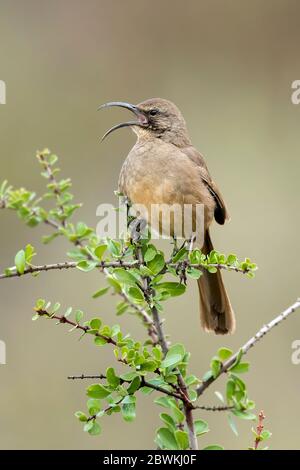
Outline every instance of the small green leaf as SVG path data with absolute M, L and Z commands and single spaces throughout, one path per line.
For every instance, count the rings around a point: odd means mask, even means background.
M 104 295 L 107 293 L 110 288 L 111 287 L 107 287 L 103 288 L 95 292 L 92 297 L 94 298 L 94 299 Z
M 161 428 L 157 430 L 156 437 L 156 442 L 159 446 L 160 448 L 170 450 L 177 450 L 179 447 L 176 440 L 174 433 L 173 433 L 167 428 Z
M 75 413 L 75 417 L 79 419 L 79 421 L 83 422 L 87 422 L 87 418 L 88 419 L 86 415 L 84 415 L 86 414 L 80 411 L 78 411 Z
M 15 263 L 17 271 L 19 274 L 23 274 L 25 270 L 26 263 L 25 252 L 24 250 L 21 250 L 16 254 L 15 259 Z
M 94 318 L 90 320 L 89 325 L 91 329 L 95 330 L 99 330 L 102 324 L 102 322 L 100 318 Z
M 43 299 L 38 299 L 36 302 L 35 309 L 37 310 L 41 310 L 45 307 L 46 301 Z
M 114 368 L 111 367 L 106 370 L 106 376 L 108 384 L 115 388 L 120 384 L 120 379 L 116 374 Z
M 243 362 L 245 363 L 240 363 L 231 367 L 229 370 L 234 373 L 240 374 L 241 373 L 245 373 L 249 371 L 249 366 L 251 365 L 247 362 Z
M 196 280 L 200 278 L 203 273 L 202 272 L 202 271 L 193 267 L 187 269 L 187 275 L 193 279 L 197 279 Z
M 160 413 L 160 415 L 159 415 L 161 419 L 168 427 L 171 431 L 177 430 L 176 429 L 176 423 L 173 418 L 169 414 L 165 413 Z
M 113 275 L 116 280 L 127 285 L 136 285 L 137 281 L 137 279 L 128 271 L 122 268 L 117 268 L 113 270 Z
M 95 415 L 100 412 L 101 408 L 101 402 L 99 399 L 91 398 L 87 401 L 87 406 L 89 413 L 91 416 Z
M 82 319 L 84 315 L 82 311 L 81 310 L 77 310 L 75 313 L 75 320 L 78 325 Z
M 199 436 L 208 432 L 209 431 L 208 424 L 206 421 L 199 419 L 197 420 L 195 420 L 194 425 L 195 431 L 197 436 Z
M 238 436 L 238 432 L 236 424 L 233 418 L 231 413 L 228 414 L 228 419 L 229 425 L 231 429 L 236 436 Z
M 147 263 L 153 260 L 157 253 L 157 250 L 154 245 L 149 245 L 145 253 L 144 257 L 144 261 Z
M 223 347 L 218 350 L 218 355 L 221 361 L 223 361 L 227 359 L 232 356 L 233 352 L 233 351 L 227 348 Z
M 134 420 L 136 416 L 135 406 L 136 402 L 136 397 L 133 395 L 128 395 L 122 400 L 121 405 L 121 409 L 123 417 L 125 421 L 130 422 Z
M 141 290 L 137 287 L 130 287 L 128 290 L 128 294 L 129 296 L 134 302 L 139 303 L 143 303 L 145 299 L 144 300 L 144 296 Z
M 101 432 L 101 428 L 98 422 L 94 420 L 90 420 L 84 427 L 84 431 L 88 432 L 91 435 L 95 436 L 100 434 Z
M 163 283 L 157 284 L 156 283 L 155 288 L 157 292 L 166 292 L 171 296 L 179 296 L 183 294 L 186 290 L 186 286 L 183 284 L 178 283 L 180 282 L 165 282 Z
M 165 261 L 163 255 L 162 255 L 158 253 L 155 256 L 151 261 L 147 263 L 148 268 L 152 271 L 152 273 L 156 275 L 157 274 L 163 269 L 165 265 Z
M 127 390 L 128 394 L 133 394 L 140 388 L 141 382 L 141 378 L 138 376 L 136 376 L 132 381 Z
M 270 431 L 266 430 L 264 430 L 260 435 L 261 439 L 264 440 L 265 440 L 269 439 L 272 435 L 272 433 Z
M 163 396 L 154 400 L 154 403 L 164 407 L 167 408 L 172 408 L 172 401 L 169 397 Z
M 88 272 L 91 271 L 96 268 L 97 264 L 97 262 L 95 261 L 84 260 L 77 263 L 77 268 L 82 271 L 84 272 Z
M 217 358 L 213 358 L 210 365 L 211 367 L 211 371 L 213 375 L 214 379 L 215 378 L 219 375 L 221 368 L 221 363 L 219 359 Z
M 107 245 L 103 244 L 98 246 L 97 246 L 94 251 L 95 256 L 101 261 L 102 259 L 102 257 L 107 248 Z
M 171 366 L 175 366 L 175 365 L 180 363 L 183 359 L 185 354 L 185 350 L 183 345 L 181 344 L 176 344 L 171 347 L 167 353 L 165 358 L 162 362 L 160 367 L 162 368 L 166 368 Z
M 99 399 L 106 398 L 111 392 L 106 388 L 100 384 L 91 384 L 87 389 L 87 394 L 89 397 Z
M 180 430 L 176 430 L 174 434 L 179 448 L 181 450 L 185 450 L 189 448 L 189 441 L 188 434 L 186 431 Z

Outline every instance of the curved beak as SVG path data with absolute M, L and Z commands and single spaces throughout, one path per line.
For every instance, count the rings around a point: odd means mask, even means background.
M 134 121 L 129 121 L 122 123 L 116 125 L 109 129 L 104 135 L 101 140 L 102 141 L 110 134 L 114 131 L 121 128 L 126 127 L 134 126 L 147 127 L 148 123 L 148 119 L 144 112 L 135 105 L 125 102 L 109 102 L 101 105 L 98 110 L 105 108 L 114 107 L 114 106 L 118 107 L 122 107 L 127 109 L 134 113 L 137 119 Z

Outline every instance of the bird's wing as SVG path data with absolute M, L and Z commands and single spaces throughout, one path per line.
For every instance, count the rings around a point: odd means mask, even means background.
M 203 156 L 193 147 L 189 146 L 181 149 L 185 154 L 191 160 L 199 167 L 201 178 L 214 198 L 216 203 L 214 215 L 216 222 L 222 225 L 230 218 L 227 207 L 218 187 L 211 177 Z

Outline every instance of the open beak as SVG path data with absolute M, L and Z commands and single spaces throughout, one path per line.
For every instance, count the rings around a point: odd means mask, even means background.
M 136 121 L 129 121 L 122 123 L 116 125 L 109 129 L 104 135 L 101 140 L 102 141 L 110 134 L 114 131 L 121 128 L 126 127 L 134 126 L 147 127 L 148 125 L 148 121 L 147 117 L 144 112 L 135 105 L 129 103 L 123 102 L 109 102 L 100 106 L 98 109 L 101 109 L 116 106 L 125 108 L 129 110 L 136 115 Z

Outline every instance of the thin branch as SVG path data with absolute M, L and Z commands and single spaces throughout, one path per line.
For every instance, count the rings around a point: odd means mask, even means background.
M 50 313 L 43 309 L 35 309 L 37 315 L 41 316 L 45 316 L 49 318 L 50 319 L 55 319 L 59 321 L 59 323 L 71 325 L 72 326 L 76 329 L 78 329 L 86 333 L 91 329 L 89 326 L 84 326 L 78 323 L 74 322 L 70 320 L 66 317 L 64 316 L 54 315 Z M 95 336 L 103 339 L 108 343 L 110 343 L 116 346 L 117 342 L 111 338 L 101 334 L 97 332 L 93 335 Z
M 66 226 L 66 222 L 65 218 L 66 218 L 63 204 L 59 203 L 59 200 L 62 195 L 62 192 L 56 179 L 53 172 L 51 167 L 45 158 L 42 152 L 39 152 L 37 155 L 40 162 L 44 170 L 47 175 L 48 179 L 52 184 L 54 186 L 52 190 L 56 197 L 57 202 L 63 218 L 61 222 L 62 227 L 65 228 Z
M 78 264 L 77 262 L 70 262 L 66 261 L 66 262 L 55 263 L 51 264 L 47 264 L 36 266 L 29 266 L 25 269 L 23 273 L 18 273 L 15 267 L 15 271 L 9 274 L 4 273 L 0 275 L 0 279 L 10 278 L 15 277 L 20 277 L 29 274 L 37 273 L 45 271 L 55 270 L 70 269 L 76 268 Z M 131 268 L 137 266 L 137 263 L 133 262 L 124 263 L 120 261 L 104 262 L 100 261 L 95 265 L 101 270 L 111 267 L 115 268 L 120 267 Z
M 169 396 L 171 396 L 177 399 L 182 399 L 181 395 L 175 392 L 170 391 L 160 386 L 151 383 L 145 380 L 144 377 L 141 377 L 141 382 L 140 387 L 144 387 L 144 386 L 160 392 Z M 68 376 L 68 379 L 74 380 L 79 379 L 97 379 L 101 380 L 106 379 L 106 376 L 102 374 L 96 375 L 87 375 L 81 374 L 83 375 L 75 376 Z M 130 381 L 125 380 L 121 379 L 119 383 L 130 383 Z
M 0 279 L 4 279 L 8 278 L 19 277 L 29 274 L 48 271 L 53 270 L 72 269 L 77 267 L 78 262 L 72 262 L 64 261 L 66 262 L 61 262 L 49 264 L 45 264 L 37 266 L 29 266 L 25 269 L 23 273 L 17 272 L 16 267 L 12 268 L 16 270 L 9 274 L 4 273 L 0 274 Z M 101 261 L 94 265 L 102 270 L 106 268 L 117 268 L 122 267 L 126 269 L 130 269 L 136 267 L 140 267 L 144 264 L 137 260 L 126 262 L 121 260 L 117 261 L 106 261 L 108 262 Z M 242 270 L 241 268 L 236 268 L 232 266 L 228 266 L 219 264 L 208 264 L 207 267 L 214 267 L 218 269 L 222 269 L 231 270 L 245 274 L 250 271 L 246 270 Z M 193 264 L 186 262 L 185 264 L 186 268 L 206 269 L 203 265 Z M 171 267 L 176 269 L 180 267 L 182 263 L 173 263 L 167 262 L 165 266 L 167 267 Z M 53 224 L 49 220 L 45 223 Z M 76 244 L 80 245 L 80 241 Z
M 210 406 L 204 405 L 198 406 L 199 405 L 193 407 L 195 408 L 192 409 L 198 409 L 206 411 L 214 411 L 212 412 L 219 411 L 229 411 L 235 408 L 233 407 L 235 406 L 225 406 L 227 405 L 221 406 Z
M 182 400 L 185 413 L 186 422 L 188 430 L 190 448 L 193 450 L 198 450 L 198 443 L 196 433 L 194 428 L 193 415 L 193 406 L 189 399 L 188 394 L 187 387 L 181 374 L 178 369 L 178 384 L 179 398 Z M 161 322 L 158 311 L 155 305 L 152 305 L 151 299 L 151 295 L 155 294 L 154 289 L 150 287 L 149 278 L 145 277 L 143 281 L 144 283 L 144 294 L 145 296 L 152 314 L 153 321 L 158 337 L 158 341 L 162 348 L 164 356 L 166 356 L 168 349 L 168 344 L 164 334 Z M 140 248 L 137 248 L 136 257 L 142 266 L 144 262 L 142 251 Z M 149 295 L 147 295 L 149 291 Z
M 256 334 L 243 345 L 240 349 L 244 355 L 254 346 L 269 332 L 276 326 L 280 324 L 284 320 L 299 308 L 300 308 L 300 297 L 296 302 L 267 324 L 262 327 Z M 235 362 L 238 356 L 239 352 L 237 352 L 226 361 L 222 364 L 221 369 L 219 375 L 215 378 L 212 376 L 197 387 L 197 393 L 198 397 L 202 395 L 207 388 L 217 379 L 224 373 L 226 373 Z

